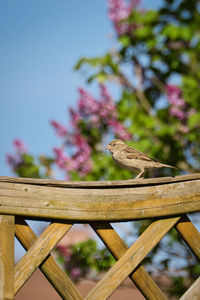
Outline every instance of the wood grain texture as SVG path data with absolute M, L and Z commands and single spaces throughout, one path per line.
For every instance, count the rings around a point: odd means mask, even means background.
M 168 216 L 198 211 L 200 210 L 200 180 L 199 176 L 180 176 L 184 178 L 175 182 L 171 179 L 167 181 L 163 182 L 164 179 L 153 179 L 153 183 L 146 183 L 145 178 L 140 184 L 139 181 L 127 187 L 127 182 L 118 187 L 110 185 L 97 187 L 88 183 L 87 188 L 83 187 L 49 186 L 44 184 L 37 184 L 38 180 L 28 179 L 22 181 L 27 181 L 27 183 L 13 182 L 5 182 L 5 179 L 0 181 L 0 214 L 11 214 L 25 216 L 28 218 L 53 219 L 58 219 L 82 221 L 123 221 L 137 219 L 153 218 L 163 216 Z
M 123 255 L 128 249 L 127 245 L 124 242 L 119 236 L 109 223 L 92 223 L 91 226 L 97 234 L 116 259 L 118 259 L 123 256 Z M 143 266 L 139 264 L 137 268 L 134 272 L 130 274 L 130 278 L 135 284 L 141 292 L 147 299 L 154 300 L 164 300 L 168 299 L 166 297 L 159 288 L 155 282 L 149 275 L 143 267 Z
M 15 293 L 31 275 L 38 266 L 56 289 L 63 299 L 74 300 L 81 300 L 82 298 L 71 280 L 59 267 L 49 253 L 59 240 L 69 229 L 72 222 L 89 222 L 111 251 L 118 260 L 113 267 L 88 295 L 85 299 L 90 300 L 106 300 L 128 275 L 133 280 L 147 298 L 152 300 L 161 299 L 166 299 L 155 283 L 140 264 L 143 259 L 168 231 L 174 225 L 196 256 L 200 258 L 200 240 L 199 233 L 187 217 L 176 217 L 186 213 L 200 211 L 200 174 L 194 174 L 185 176 L 119 181 L 71 182 L 51 180 L 5 177 L 0 177 L 0 212 L 1 216 L 0 223 L 2 227 L 1 233 L 0 256 L 1 260 L 0 289 L 0 299 L 13 299 L 14 287 L 13 237 L 11 242 L 9 236 L 13 236 L 14 216 L 23 216 L 29 219 L 65 220 L 69 224 L 59 223 L 52 223 L 38 239 L 29 226 L 23 221 L 18 222 L 15 227 L 16 235 L 25 248 L 29 250 L 15 267 Z M 108 222 L 122 221 L 150 218 L 165 218 L 153 222 L 132 246 L 128 249 Z M 187 293 L 181 299 L 188 299 L 199 293 L 198 279 Z M 10 254 L 5 256 L 5 249 L 11 249 Z M 9 277 L 8 284 L 4 279 Z M 3 269 L 8 263 L 8 269 Z M 13 278 L 10 283 L 10 273 Z M 98 224 L 103 224 L 104 229 Z
M 165 183 L 180 182 L 194 180 L 199 180 L 200 178 L 200 173 L 195 173 L 197 174 L 193 174 L 171 177 L 151 178 L 147 179 L 143 179 L 141 178 L 137 180 L 125 180 L 103 181 L 71 181 L 55 180 L 31 178 L 14 177 L 4 176 L 0 176 L 0 182 L 15 183 L 38 185 L 56 187 L 76 187 L 91 188 L 95 187 L 99 188 L 104 187 L 117 187 L 130 186 L 134 186 L 157 185 Z
M 0 215 L 0 299 L 3 300 L 10 300 L 14 299 L 14 216 L 4 216 Z
M 45 229 L 39 237 L 32 245 L 26 253 L 17 264 L 15 267 L 15 293 L 20 289 L 33 273 L 46 258 L 50 252 L 67 232 L 71 228 L 71 224 L 52 223 Z
M 184 294 L 180 299 L 181 300 L 199 300 L 200 298 L 200 276 L 192 285 Z
M 144 258 L 158 243 L 161 239 L 177 222 L 180 218 L 175 216 L 175 218 L 165 219 L 156 221 L 151 224 L 136 241 L 126 252 L 115 264 L 97 284 L 95 287 L 88 295 L 85 299 L 88 300 L 106 300 L 123 281 L 138 265 Z
M 66 274 L 57 264 L 51 255 L 48 255 L 44 262 L 39 266 L 40 270 L 42 271 L 45 276 L 57 291 L 64 300 L 81 300 L 83 299 L 77 290 L 75 286 L 71 280 Z M 38 238 L 32 230 L 24 220 L 20 218 L 20 219 L 17 220 L 17 224 L 15 226 L 15 234 L 18 239 L 22 245 L 27 251 L 31 246 L 37 239 Z
M 199 261 L 200 259 L 200 234 L 199 232 L 187 216 L 185 214 L 176 225 L 175 227 L 193 253 L 197 258 Z

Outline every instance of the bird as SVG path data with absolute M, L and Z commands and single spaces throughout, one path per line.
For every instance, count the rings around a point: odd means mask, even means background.
M 168 168 L 172 168 L 176 169 L 175 167 L 165 164 L 159 162 L 131 147 L 126 145 L 122 140 L 118 139 L 114 139 L 104 148 L 108 149 L 111 153 L 114 160 L 116 164 L 125 169 L 127 169 L 131 171 L 140 171 L 140 172 L 136 177 L 135 179 L 142 178 L 143 176 L 147 171 L 155 169 L 164 167 Z

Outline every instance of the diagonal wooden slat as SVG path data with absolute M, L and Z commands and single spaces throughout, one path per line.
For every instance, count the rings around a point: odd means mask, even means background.
M 64 300 L 81 300 L 83 299 L 77 290 L 75 286 L 71 280 L 66 274 L 57 264 L 51 255 L 48 255 L 46 259 L 39 267 L 42 272 Z M 22 245 L 26 250 L 28 250 L 37 238 L 37 237 L 33 231 L 23 219 L 18 219 L 16 224 L 15 227 L 15 234 L 18 239 Z
M 101 239 L 116 259 L 119 259 L 128 249 L 127 245 L 124 242 L 109 223 L 91 223 L 90 225 Z M 159 288 L 155 282 L 146 271 L 143 267 L 142 265 L 139 265 L 137 269 L 132 273 L 131 272 L 130 278 L 136 285 L 145 297 L 150 300 L 164 300 L 168 299 L 166 297 Z
M 200 276 L 192 285 L 184 294 L 180 299 L 181 300 L 199 300 L 200 298 Z
M 167 232 L 176 224 L 180 217 L 174 217 L 174 218 L 158 220 L 153 222 L 143 233 L 136 241 L 126 252 L 115 264 L 107 273 L 97 284 L 88 295 L 85 299 L 88 300 L 103 300 L 108 298 L 114 291 L 123 281 L 138 265 L 144 258 L 158 243 Z
M 17 264 L 15 267 L 15 294 L 28 279 L 44 260 L 60 240 L 67 232 L 71 228 L 72 224 L 51 223 L 44 231 L 39 237 L 32 245 L 30 248 Z
M 15 216 L 0 215 L 0 299 L 5 300 L 10 300 L 14 299 L 14 222 Z
M 193 253 L 197 258 L 199 261 L 200 259 L 200 234 L 199 232 L 188 217 L 185 215 L 184 215 L 175 226 L 176 229 L 182 237 Z

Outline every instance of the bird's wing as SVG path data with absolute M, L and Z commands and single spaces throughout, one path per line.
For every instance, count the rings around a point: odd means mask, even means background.
M 123 149 L 126 157 L 128 159 L 136 159 L 148 161 L 152 161 L 157 162 L 157 161 L 137 150 L 131 147 L 127 146 L 127 147 Z

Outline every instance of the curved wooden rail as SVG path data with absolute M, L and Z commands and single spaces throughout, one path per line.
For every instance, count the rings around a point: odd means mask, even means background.
M 121 181 L 79 182 L 68 182 L 52 180 L 30 179 L 6 177 L 0 177 L 0 214 L 6 214 L 26 216 L 26 218 L 46 218 L 53 219 L 74 220 L 82 222 L 89 221 L 122 221 L 157 217 L 181 214 L 200 210 L 200 174 L 193 174 L 184 176 L 136 180 Z
M 200 211 L 200 174 L 193 174 L 184 176 L 122 181 L 76 182 L 6 177 L 0 177 L 0 270 L 0 299 L 12 299 L 37 268 L 41 270 L 63 299 L 70 300 L 84 300 L 67 274 L 57 265 L 50 253 L 59 241 L 70 229 L 74 223 L 83 223 L 87 222 L 101 239 L 116 259 L 116 263 L 97 284 L 84 299 L 89 300 L 102 300 L 107 299 L 128 275 L 145 297 L 150 300 L 166 300 L 166 297 L 141 264 L 146 255 L 154 248 L 173 226 L 184 240 L 196 258 L 200 261 L 200 234 L 185 213 Z M 113 228 L 108 222 L 135 220 L 146 218 L 156 218 L 133 244 L 129 249 Z M 24 219 L 36 219 L 48 219 L 53 221 L 38 238 Z M 14 234 L 27 251 L 20 261 L 14 267 Z M 199 299 L 200 291 L 199 278 L 180 299 Z

